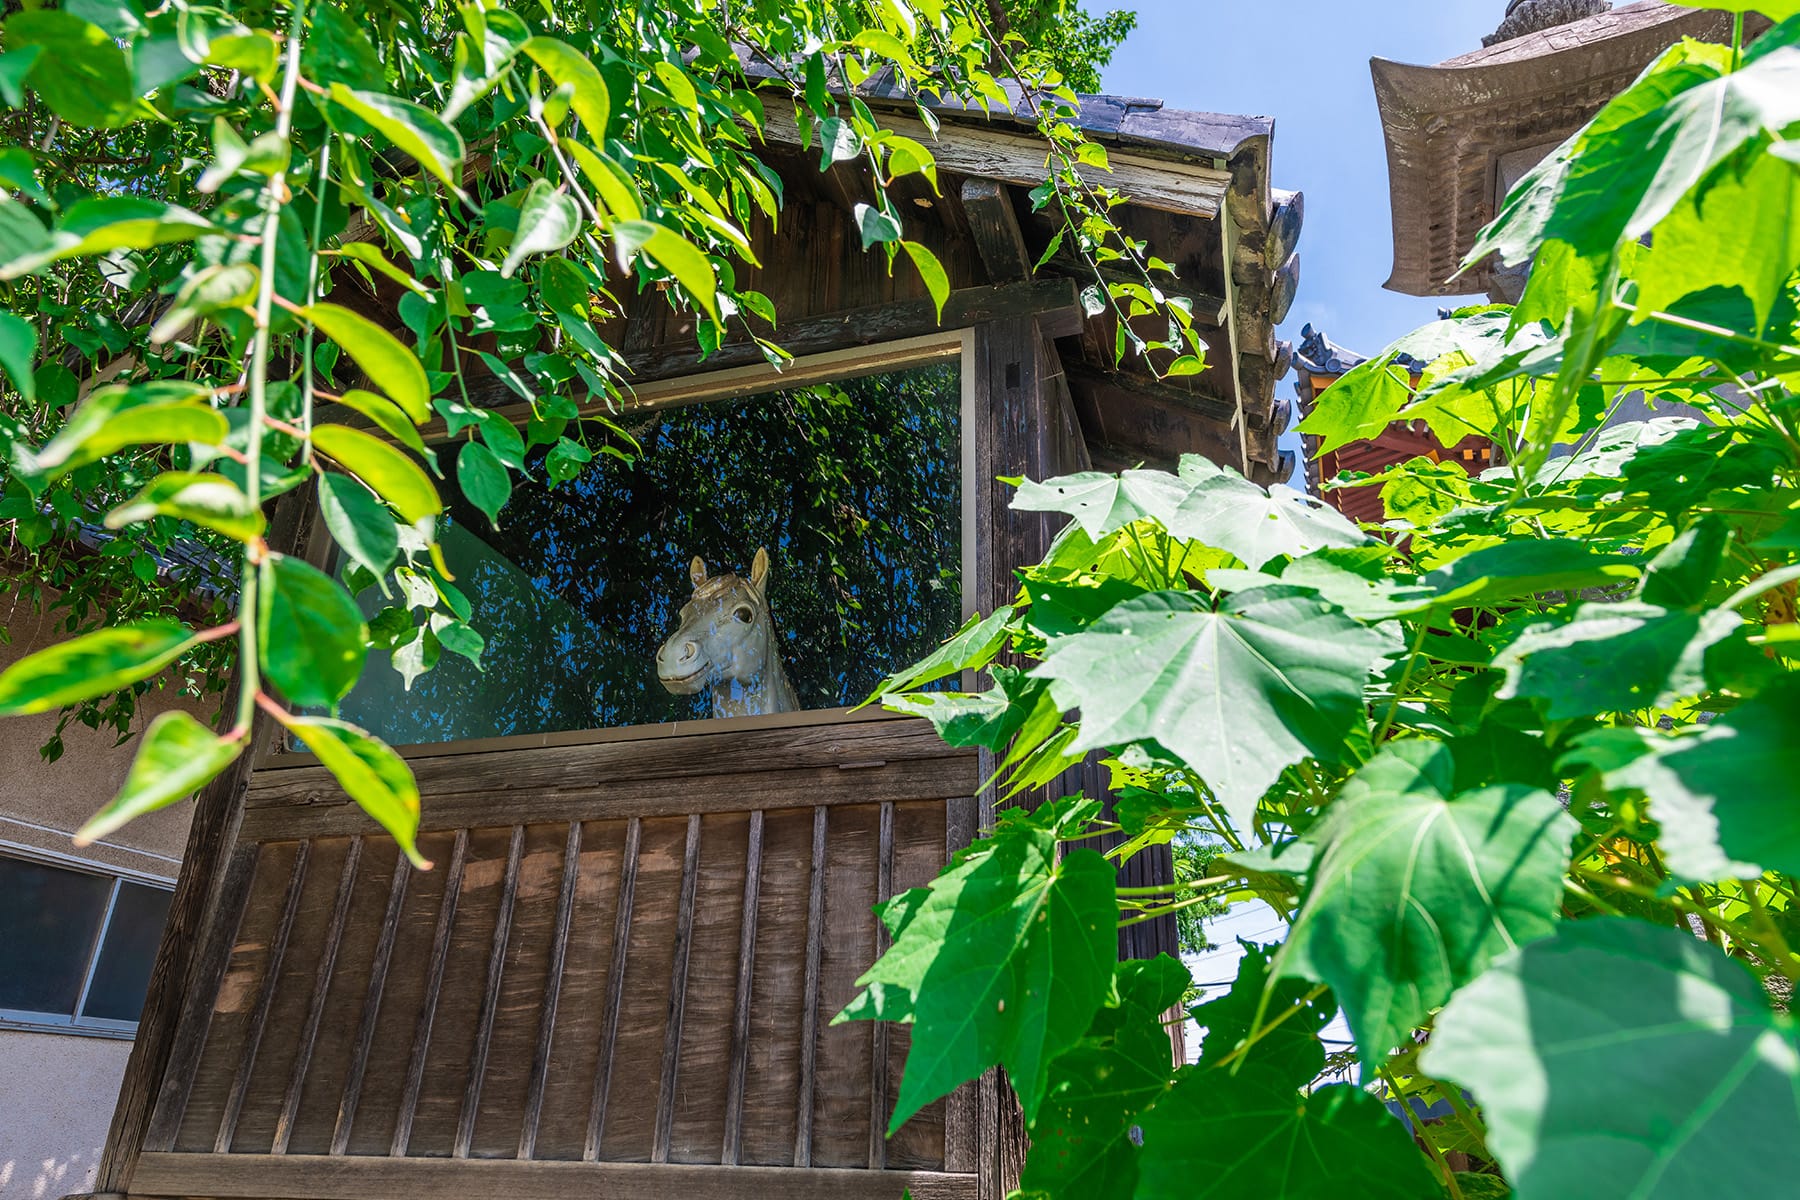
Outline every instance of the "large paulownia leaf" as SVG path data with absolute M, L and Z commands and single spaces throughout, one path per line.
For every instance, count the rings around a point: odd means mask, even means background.
M 1541 701 L 1545 715 L 1551 720 L 1664 707 L 1681 698 L 1696 696 L 1707 690 L 1707 653 L 1743 625 L 1736 613 L 1724 609 L 1701 614 L 1630 601 L 1613 604 L 1589 603 L 1553 619 L 1531 625 L 1494 659 L 1494 666 L 1507 674 L 1496 698 L 1530 697 Z
M 1119 963 L 1116 985 L 1118 1003 L 1100 1008 L 1085 1039 L 1051 1063 L 1046 1099 L 1030 1132 L 1030 1151 L 1020 1179 L 1021 1192 L 1064 1200 L 1130 1200 L 1137 1182 L 1137 1147 L 1131 1135 L 1140 1115 L 1168 1090 L 1172 1069 L 1169 1034 L 1162 1021 L 1192 981 L 1186 966 L 1165 955 L 1152 959 Z
M 1444 1192 L 1404 1127 L 1380 1100 L 1352 1084 L 1322 1086 L 1305 1095 L 1279 1072 L 1251 1061 L 1239 1071 L 1184 1069 L 1174 1088 L 1142 1119 L 1143 1143 L 1136 1200 L 1348 1200 L 1442 1200 Z
M 1769 869 L 1800 875 L 1800 806 L 1794 802 L 1795 782 L 1800 779 L 1800 682 L 1789 677 L 1709 724 L 1675 737 L 1646 730 L 1602 729 L 1584 736 L 1570 759 L 1597 769 L 1611 790 L 1641 790 L 1650 800 L 1650 813 L 1663 829 L 1659 844 L 1666 866 L 1680 878 L 1699 880 L 1754 877 Z
M 1455 769 L 1451 754 L 1440 742 L 1413 741 L 1391 744 L 1352 777 L 1315 827 L 1301 839 L 1317 848 L 1302 904 L 1277 962 L 1279 972 L 1327 982 L 1344 1010 L 1365 1061 L 1379 1061 L 1460 986 L 1477 976 L 1499 955 L 1552 932 L 1576 824 L 1548 792 L 1508 783 L 1453 795 Z
M 1021 484 L 1010 505 L 1017 511 L 1065 513 L 1071 517 L 1093 541 L 1146 517 L 1168 525 L 1178 506 L 1192 489 L 1192 483 L 1163 471 L 1130 470 L 1115 474 L 1090 472 L 1050 479 L 1041 483 L 1027 480 Z
M 1549 1200 L 1602 1195 L 1658 1200 L 1787 1195 L 1800 1175 L 1800 1044 L 1792 1017 L 1774 1012 L 1752 973 L 1688 931 L 1623 919 L 1603 918 L 1564 924 L 1556 936 L 1526 947 L 1459 992 L 1440 1015 L 1421 1063 L 1427 1074 L 1469 1087 L 1483 1110 L 1490 1148 L 1512 1183 L 1516 1200 Z
M 1310 757 L 1337 762 L 1348 734 L 1363 718 L 1363 688 L 1375 663 L 1390 649 L 1389 642 L 1309 592 L 1277 586 L 1234 595 L 1216 612 L 1201 595 L 1184 592 L 1155 592 L 1117 605 L 1082 633 L 1052 641 L 1036 674 L 1051 679 L 1058 704 L 1083 711 L 1080 733 L 1072 752 L 1153 742 L 1192 765 L 1242 830 L 1252 828 L 1256 803 L 1285 767 Z
M 1356 547 L 1370 540 L 1344 516 L 1315 498 L 1280 484 L 1265 489 L 1233 473 L 1221 473 L 1200 482 L 1182 502 L 1166 523 L 1171 533 L 1231 552 L 1253 570 L 1278 557 L 1297 558 L 1328 547 Z
M 1006 1067 L 1029 1123 L 1037 1118 L 1051 1061 L 1083 1038 L 1111 988 L 1116 952 L 1115 870 L 1099 853 L 1083 849 L 1058 857 L 1056 844 L 1062 827 L 1098 810 L 1091 804 L 1045 806 L 1032 815 L 1016 809 L 1004 812 L 996 829 L 924 889 L 915 889 L 891 900 L 882 913 L 894 935 L 893 945 L 857 982 L 864 990 L 836 1019 L 908 1019 L 914 1031 L 889 1132 L 928 1104 L 997 1064 Z

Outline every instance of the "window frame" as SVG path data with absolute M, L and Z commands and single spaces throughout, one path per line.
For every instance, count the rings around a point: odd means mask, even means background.
M 978 328 L 968 327 L 796 357 L 780 367 L 760 364 L 649 381 L 634 387 L 625 414 L 748 398 L 771 393 L 956 360 L 959 390 L 959 466 L 961 482 L 961 617 L 965 621 L 977 611 L 979 504 L 976 486 L 980 421 L 976 373 Z M 909 718 L 882 710 L 845 706 L 757 716 L 712 718 L 607 728 L 529 733 L 394 746 L 403 759 L 411 760 L 505 750 L 643 740 L 729 730 L 838 725 Z M 256 750 L 255 771 L 319 766 L 318 756 L 278 734 Z M 307 561 L 326 570 L 336 545 L 314 505 L 305 542 Z M 521 427 L 533 409 L 522 403 L 492 410 Z M 427 444 L 436 447 L 449 441 L 440 418 L 421 430 Z M 601 401 L 592 401 L 580 406 L 578 420 L 596 415 L 618 416 Z
M 127 883 L 173 893 L 176 880 L 101 863 L 0 838 L 0 857 L 110 880 L 106 903 L 96 932 L 86 950 L 81 987 L 71 1015 L 0 1007 L 0 1030 L 36 1032 L 125 1040 L 134 1040 L 141 1022 L 82 1016 L 103 953 L 122 886 Z

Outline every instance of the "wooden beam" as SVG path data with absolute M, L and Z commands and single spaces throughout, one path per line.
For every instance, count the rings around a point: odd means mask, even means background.
M 962 184 L 961 198 L 969 227 L 991 284 L 1029 279 L 1033 268 L 1032 258 L 1028 251 L 1007 184 L 989 179 L 970 178 Z
M 1089 394 L 1103 404 L 1125 393 L 1163 407 L 1190 412 L 1210 421 L 1229 423 L 1237 409 L 1232 401 L 1172 383 L 1119 372 L 1103 371 L 1084 364 L 1070 363 L 1064 368 L 1073 389 Z
M 364 1200 L 368 1197 L 480 1196 L 488 1200 L 563 1200 L 579 1194 L 634 1200 L 679 1196 L 686 1200 L 760 1200 L 766 1196 L 796 1200 L 898 1200 L 909 1189 L 914 1200 L 975 1200 L 976 1182 L 974 1176 L 922 1171 L 873 1172 L 863 1169 L 698 1166 L 694 1165 L 540 1160 L 296 1156 L 159 1153 L 143 1155 L 133 1196 L 203 1196 L 226 1200 Z
M 881 121 L 882 127 L 928 145 L 941 170 L 1032 188 L 1046 182 L 1048 146 L 1035 129 L 1016 125 L 987 127 L 959 122 L 935 135 L 917 120 L 884 111 Z M 1084 166 L 1079 172 L 1091 185 L 1115 189 L 1139 207 L 1206 218 L 1217 216 L 1231 182 L 1231 172 L 1182 160 L 1154 158 L 1113 146 L 1107 148 L 1111 172 Z M 779 103 L 769 105 L 765 118 L 766 140 L 796 147 L 803 145 L 791 105 Z
M 1084 317 L 1074 281 L 1048 277 L 1002 285 L 959 289 L 949 295 L 941 319 L 930 299 L 923 299 L 863 307 L 793 321 L 762 333 L 796 358 L 905 341 L 1003 320 L 1029 317 L 1038 319 L 1052 336 L 1070 336 L 1080 331 Z M 796 386 L 812 381 L 798 362 L 779 369 L 767 363 L 760 348 L 739 329 L 708 357 L 695 346 L 667 347 L 626 358 L 630 369 L 623 382 L 628 386 L 693 377 L 696 384 L 716 379 L 733 387 L 737 395 Z M 470 386 L 470 401 L 522 423 L 531 415 L 531 405 L 519 402 L 505 383 L 495 379 Z M 427 441 L 445 436 L 444 422 L 435 420 L 421 431 Z M 646 393 L 649 404 L 669 403 L 654 389 Z M 605 409 L 603 400 L 586 404 L 584 413 Z M 840 363 L 835 369 L 840 376 L 846 368 Z

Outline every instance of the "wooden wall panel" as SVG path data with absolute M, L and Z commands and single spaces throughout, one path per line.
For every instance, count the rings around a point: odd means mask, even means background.
M 743 1107 L 741 1163 L 784 1167 L 794 1163 L 799 1093 L 800 1030 L 808 933 L 809 884 L 812 861 L 814 811 L 808 808 L 768 812 L 764 828 L 764 869 L 760 882 L 749 1037 Z
M 671 1133 L 668 1162 L 719 1163 L 725 1132 L 729 1059 L 737 994 L 740 939 L 751 817 L 745 814 L 712 814 L 703 818 L 680 1042 L 673 1085 Z
M 892 894 L 929 884 L 945 863 L 946 814 L 944 805 L 914 803 L 895 805 L 893 829 Z M 945 1104 L 941 1100 L 926 1107 L 887 1140 L 884 1150 L 885 1166 L 890 1169 L 941 1169 L 945 1160 Z M 884 1135 L 898 1096 L 903 1067 L 910 1044 L 910 1025 L 887 1026 L 886 1080 L 879 1131 Z
M 183 1151 L 205 1151 L 213 1148 L 260 991 L 270 947 L 282 915 L 282 907 L 299 845 L 292 842 L 278 842 L 259 847 L 251 890 L 238 918 L 232 951 L 212 1007 L 204 1044 L 174 1147 Z
M 831 1020 L 856 995 L 855 981 L 875 958 L 875 919 L 871 910 L 877 899 L 880 806 L 862 805 L 832 809 L 827 820 L 828 852 L 818 1007 L 817 1054 L 813 1095 L 812 1165 L 832 1167 L 867 1166 L 870 1122 L 869 1086 L 874 1025 L 865 1021 L 832 1026 Z
M 628 822 L 615 820 L 584 822 L 578 865 L 578 879 L 555 1027 L 551 1038 L 549 1066 L 535 1152 L 539 1158 L 580 1159 L 585 1146 L 596 1071 L 603 1045 L 607 990 L 612 961 L 619 891 Z

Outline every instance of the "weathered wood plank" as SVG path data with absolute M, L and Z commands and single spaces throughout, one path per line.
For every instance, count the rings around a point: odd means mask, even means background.
M 303 841 L 299 844 L 291 872 L 282 915 L 267 955 L 257 1001 L 249 1023 L 241 1055 L 215 1141 L 215 1153 L 225 1153 L 229 1151 L 249 1085 L 269 1010 L 273 1003 L 285 950 L 293 929 L 306 876 L 312 843 Z
M 725 1132 L 720 1161 L 727 1165 L 736 1165 L 742 1162 L 742 1127 L 744 1116 L 744 1092 L 749 1049 L 764 830 L 765 814 L 758 809 L 750 817 L 740 932 L 740 942 L 726 1093 Z
M 794 1166 L 811 1167 L 814 1117 L 818 1019 L 827 853 L 827 816 L 825 807 L 815 807 L 814 814 L 806 943 L 806 956 L 802 998 L 801 1035 Z
M 569 936 L 575 905 L 579 875 L 583 827 L 581 821 L 571 821 L 568 830 L 549 962 L 539 1020 L 539 1033 L 531 1067 L 526 1106 L 522 1118 L 518 1158 L 528 1160 L 534 1156 L 548 1077 L 564 971 L 567 961 Z
M 964 180 L 960 195 L 965 215 L 990 282 L 999 283 L 1030 278 L 1034 261 L 1027 248 L 1007 184 L 983 177 Z
M 400 917 L 412 868 L 401 856 L 396 862 L 387 905 L 371 966 L 368 989 L 355 1038 L 330 1146 L 330 1153 L 337 1156 L 345 1153 L 361 1098 L 362 1086 L 373 1044 L 380 1007 L 399 927 Z
M 618 899 L 615 914 L 613 953 L 606 990 L 601 1049 L 596 1071 L 583 1159 L 589 1162 L 595 1161 L 600 1151 L 607 1105 L 611 1089 L 611 1079 L 620 1013 L 622 1006 L 631 928 L 636 875 L 641 846 L 642 822 L 634 816 L 628 821 L 624 853 L 619 876 Z
M 838 763 L 972 757 L 972 752 L 946 747 L 927 721 L 872 719 L 868 721 L 640 738 L 528 748 L 473 750 L 442 746 L 408 760 L 422 793 L 437 802 L 462 793 L 589 791 L 642 781 L 700 778 L 719 775 L 722 763 L 754 765 L 754 773 L 836 767 Z M 247 809 L 349 804 L 311 756 L 293 755 L 289 765 L 258 771 L 245 800 Z
M 929 144 L 940 170 L 1028 187 L 1040 186 L 1046 179 L 1044 143 L 1034 130 L 1021 126 L 992 128 L 960 123 L 938 138 L 922 122 L 894 113 L 882 113 L 882 127 Z M 1114 147 L 1109 152 L 1110 172 L 1084 166 L 1078 169 L 1093 185 L 1117 189 L 1140 207 L 1207 218 L 1217 215 L 1231 180 L 1229 171 L 1171 159 L 1151 159 Z M 797 146 L 803 145 L 791 105 L 773 104 L 766 113 L 765 134 L 768 141 Z
M 554 822 L 638 817 L 647 818 L 858 803 L 939 799 L 972 791 L 976 782 L 973 756 L 958 755 L 885 762 L 883 769 L 849 772 L 838 766 L 733 774 L 730 787 L 696 787 L 692 779 L 675 778 L 627 783 L 589 781 L 586 787 L 543 791 L 522 780 L 491 785 L 492 791 L 438 794 L 422 784 L 426 802 L 421 819 L 421 831 L 462 829 L 508 821 Z M 318 803 L 291 807 L 254 809 L 244 815 L 244 837 L 261 840 L 282 837 L 320 837 L 378 833 L 379 826 L 338 791 L 335 781 L 319 780 Z
M 887 1022 L 873 1022 L 871 1027 L 869 1166 L 872 1171 L 886 1168 L 887 1153 L 889 1026 Z M 878 905 L 893 896 L 895 807 L 892 803 L 884 803 L 880 810 L 878 835 L 876 897 Z M 875 958 L 879 957 L 889 949 L 890 939 L 885 924 L 878 920 L 875 924 Z
M 651 1160 L 656 1163 L 668 1163 L 673 1125 L 690 953 L 692 942 L 702 823 L 698 813 L 689 816 L 682 868 L 672 968 Z
M 228 966 L 257 869 L 258 847 L 248 844 L 237 849 L 212 883 L 220 900 L 209 931 L 191 962 L 193 985 L 180 997 L 184 1011 L 165 1048 L 169 1073 L 157 1089 L 156 1105 L 142 1130 L 142 1149 L 161 1151 L 172 1148 L 186 1112 L 190 1092 L 210 1030 L 215 998 Z M 139 1148 L 134 1146 L 129 1159 L 134 1160 Z
M 300 1034 L 288 1089 L 276 1124 L 271 1153 L 281 1154 L 287 1151 L 328 995 L 362 854 L 363 839 L 359 836 L 351 838 L 340 875 L 338 891 L 317 964 L 309 1006 Z
M 477 1017 L 475 1038 L 452 1153 L 455 1158 L 468 1158 L 489 1056 L 489 1050 L 504 972 L 507 946 L 517 897 L 519 868 L 524 845 L 525 827 L 521 824 L 512 828 L 482 997 Z
M 222 1200 L 365 1200 L 369 1197 L 478 1196 L 488 1200 L 566 1200 L 573 1195 L 605 1196 L 617 1200 L 768 1200 L 897 1200 L 909 1190 L 914 1200 L 975 1200 L 974 1176 L 927 1172 L 870 1172 L 858 1169 L 811 1169 L 549 1161 L 469 1160 L 155 1153 L 143 1155 L 132 1195 L 174 1197 L 206 1196 Z
M 425 989 L 415 1030 L 406 1078 L 397 1114 L 390 1152 L 395 1157 L 405 1156 L 409 1145 L 420 1092 L 423 1084 L 427 1056 L 454 925 L 464 867 L 468 851 L 468 834 L 458 829 L 450 862 L 446 870 L 445 887 L 434 932 Z

